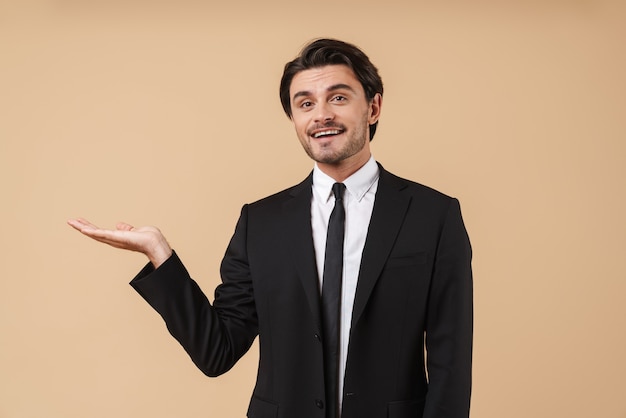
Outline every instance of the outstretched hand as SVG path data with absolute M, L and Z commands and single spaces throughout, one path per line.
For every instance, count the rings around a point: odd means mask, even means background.
M 145 254 L 156 268 L 171 256 L 172 250 L 164 236 L 158 228 L 151 226 L 140 227 L 136 228 L 126 223 L 118 223 L 115 230 L 100 228 L 88 221 L 82 218 L 68 220 L 68 224 L 83 234 L 97 241 L 102 242 L 117 248 L 139 252 Z

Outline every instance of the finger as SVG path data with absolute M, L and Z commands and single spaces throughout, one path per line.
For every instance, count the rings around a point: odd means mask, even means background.
M 137 247 L 130 245 L 129 243 L 124 241 L 114 240 L 102 237 L 91 237 L 95 240 L 113 247 L 116 248 L 134 251 L 139 251 Z
M 67 221 L 68 224 L 77 230 L 82 232 L 85 229 L 89 228 L 93 229 L 97 229 L 98 228 L 83 219 L 79 218 L 75 219 L 71 219 Z
M 123 222 L 119 222 L 116 226 L 117 231 L 118 230 L 125 231 L 131 231 L 135 228 L 131 225 Z
M 85 226 L 94 229 L 101 229 L 101 228 L 94 224 L 83 218 L 78 218 L 78 221 L 84 225 Z
M 114 241 L 118 241 L 123 242 L 129 240 L 122 234 L 127 231 L 122 231 L 102 229 L 93 229 L 89 228 L 82 231 L 84 234 L 94 238 L 100 238 Z
M 141 242 L 133 239 L 138 237 L 128 235 L 129 231 L 124 231 L 100 229 L 86 229 L 81 232 L 85 235 L 97 241 L 102 242 L 117 248 L 136 250 L 141 246 Z
M 79 229 L 79 222 L 75 219 L 69 219 L 68 221 L 67 219 L 67 224 L 76 229 Z
M 67 222 L 71 225 L 76 228 L 80 230 L 85 229 L 83 228 L 98 229 L 100 228 L 83 218 L 77 218 L 69 221 Z

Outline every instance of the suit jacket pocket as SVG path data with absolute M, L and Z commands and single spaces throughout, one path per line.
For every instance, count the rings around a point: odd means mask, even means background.
M 427 263 L 427 252 L 417 252 L 417 253 L 398 255 L 392 255 L 387 261 L 385 268 L 388 269 L 403 267 L 411 266 L 422 265 Z
M 259 398 L 253 396 L 250 403 L 247 414 L 247 417 L 252 418 L 276 418 L 278 415 L 278 404 L 271 402 L 263 400 Z
M 388 418 L 420 418 L 423 416 L 424 404 L 424 400 L 423 399 L 419 400 L 415 400 L 403 401 L 392 402 L 388 403 Z

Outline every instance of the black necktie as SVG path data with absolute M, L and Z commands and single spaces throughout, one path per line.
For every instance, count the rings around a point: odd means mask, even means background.
M 345 211 L 343 203 L 343 197 L 345 185 L 341 183 L 336 183 L 332 186 L 335 197 L 335 205 L 330 217 L 328 226 L 322 288 L 322 318 L 323 322 L 325 382 L 326 386 L 327 418 L 334 418 L 339 417 L 339 395 L 338 391 L 339 375 L 339 352 L 341 293 L 343 262 L 343 254 Z

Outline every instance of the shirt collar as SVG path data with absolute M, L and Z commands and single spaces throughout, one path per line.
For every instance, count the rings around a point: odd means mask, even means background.
M 353 199 L 360 201 L 370 189 L 374 183 L 378 180 L 379 174 L 379 168 L 372 155 L 368 162 L 353 174 L 343 181 L 347 191 Z M 320 170 L 316 162 L 313 171 L 313 190 L 322 202 L 328 202 L 332 194 L 332 186 L 337 181 Z

